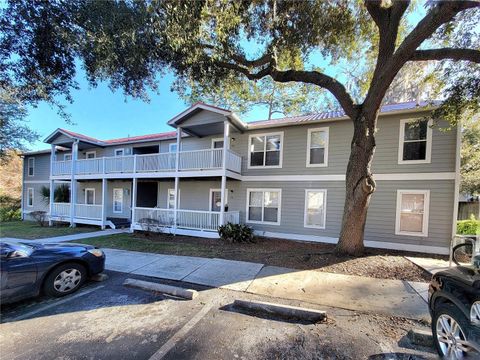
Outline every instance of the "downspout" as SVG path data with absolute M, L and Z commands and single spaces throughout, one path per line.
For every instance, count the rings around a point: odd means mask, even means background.
M 449 255 L 449 266 L 453 265 L 452 264 L 453 253 L 452 251 L 456 235 L 458 212 L 459 195 L 461 178 L 460 174 L 461 156 L 462 133 L 462 129 L 461 120 L 457 123 L 456 148 L 455 169 L 454 192 L 454 201 L 452 223 L 452 234 Z

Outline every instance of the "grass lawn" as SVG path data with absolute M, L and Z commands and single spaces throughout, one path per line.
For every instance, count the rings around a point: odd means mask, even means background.
M 96 231 L 100 230 L 98 227 L 80 226 L 71 229 L 67 224 L 58 225 L 51 227 L 41 227 L 37 222 L 31 221 L 13 221 L 11 222 L 4 222 L 0 223 L 0 237 L 10 237 L 24 239 L 38 239 L 59 236 Z
M 144 252 L 189 256 L 193 256 L 255 262 L 273 266 L 278 266 L 304 270 L 314 270 L 380 278 L 414 281 L 430 281 L 431 275 L 427 273 L 403 257 L 407 256 L 429 256 L 429 255 L 377 249 L 368 249 L 363 257 L 338 257 L 333 254 L 334 246 L 329 244 L 298 242 L 280 239 L 262 238 L 257 238 L 254 244 L 228 244 L 216 239 L 208 239 L 176 235 L 156 234 L 146 235 L 142 233 L 134 234 L 120 234 L 82 240 L 81 242 L 103 248 L 112 248 Z

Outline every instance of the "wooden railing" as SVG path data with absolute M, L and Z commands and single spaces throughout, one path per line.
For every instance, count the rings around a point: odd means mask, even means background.
M 101 220 L 102 218 L 102 205 L 84 204 L 75 204 L 75 218 L 81 218 L 97 220 Z
M 72 161 L 68 160 L 66 161 L 57 161 L 53 162 L 53 175 L 67 175 L 71 174 L 72 168 L 71 169 L 72 163 Z
M 230 150 L 226 150 L 226 166 L 227 170 L 230 170 L 239 173 L 241 173 L 241 166 L 242 160 L 241 156 Z
M 76 160 L 75 164 L 76 166 L 76 174 L 99 174 L 104 172 L 104 162 L 103 158 L 96 158 L 92 159 L 82 159 Z
M 53 204 L 52 211 L 52 216 L 63 217 L 70 217 L 70 203 L 58 203 L 54 202 Z
M 136 172 L 144 172 L 167 171 L 171 171 L 175 170 L 175 161 L 176 153 L 159 153 L 157 154 L 136 155 Z
M 206 150 L 185 151 L 179 152 L 179 170 L 193 170 L 216 169 L 220 169 L 222 166 L 223 149 L 204 149 Z

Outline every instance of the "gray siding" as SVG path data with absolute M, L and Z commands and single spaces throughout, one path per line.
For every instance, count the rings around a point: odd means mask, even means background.
M 50 154 L 39 154 L 37 155 L 29 156 L 25 156 L 23 165 L 24 179 L 26 181 L 44 181 L 48 182 L 50 174 Z M 34 166 L 34 176 L 28 176 L 28 158 L 34 158 L 35 165 Z
M 112 181 L 108 181 L 107 186 L 107 190 L 108 194 L 107 197 L 107 201 L 106 216 L 108 217 L 127 218 L 131 218 L 131 205 L 132 205 L 131 201 L 132 181 L 116 180 Z M 122 213 L 113 213 L 113 188 L 122 188 L 124 192 L 123 197 L 123 209 Z
M 209 111 L 200 111 L 200 112 L 192 116 L 180 124 L 181 127 L 209 124 L 215 123 L 222 122 L 226 120 L 225 116 Z
M 102 182 L 100 181 L 82 181 L 77 183 L 77 204 L 85 204 L 85 189 L 90 188 L 96 189 L 95 190 L 95 204 L 97 205 L 101 205 L 102 203 Z

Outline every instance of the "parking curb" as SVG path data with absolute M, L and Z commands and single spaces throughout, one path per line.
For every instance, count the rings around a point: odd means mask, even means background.
M 411 342 L 416 345 L 427 346 L 429 346 L 427 347 L 433 346 L 433 337 L 431 331 L 422 329 L 414 328 L 410 330 L 409 330 L 407 335 Z
M 144 281 L 135 279 L 127 278 L 122 285 L 137 288 L 150 291 L 159 292 L 190 300 L 191 300 L 198 296 L 198 292 L 194 290 L 190 289 L 184 289 L 184 288 L 167 285 L 151 282 Z
M 256 301 L 237 300 L 234 301 L 233 306 L 241 309 L 259 312 L 282 317 L 299 319 L 305 321 L 316 323 L 325 320 L 327 316 L 326 312 L 314 309 L 297 307 L 280 304 Z

